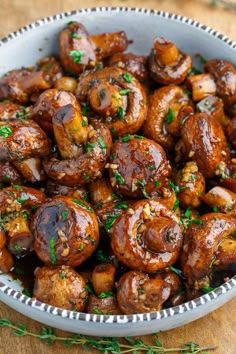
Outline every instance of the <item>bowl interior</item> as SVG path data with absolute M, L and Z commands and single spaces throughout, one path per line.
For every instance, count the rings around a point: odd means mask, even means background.
M 215 31 L 194 21 L 184 18 L 184 17 L 151 10 L 119 8 L 99 8 L 101 9 L 80 10 L 65 14 L 61 14 L 41 20 L 27 26 L 15 33 L 11 34 L 0 42 L 0 76 L 9 70 L 35 64 L 35 62 L 46 55 L 58 53 L 58 33 L 64 27 L 67 22 L 75 20 L 83 23 L 90 34 L 125 30 L 129 39 L 133 41 L 127 50 L 135 53 L 148 55 L 151 47 L 153 39 L 157 36 L 163 36 L 176 43 L 178 47 L 192 56 L 194 60 L 194 66 L 198 67 L 202 66 L 195 54 L 200 54 L 207 59 L 217 58 L 221 58 L 229 61 L 236 65 L 236 43 Z M 0 283 L 18 291 L 21 289 L 19 282 L 15 281 L 5 275 L 0 275 Z M 191 320 L 191 315 L 189 319 L 179 321 L 181 322 L 158 328 L 163 329 L 171 328 Z M 92 316 L 86 315 L 83 319 L 91 318 L 95 318 L 94 323 L 98 317 L 102 317 L 96 315 Z M 167 317 L 181 312 L 169 310 Z M 151 333 L 152 330 L 146 329 L 138 333 Z M 208 312 L 206 310 L 201 310 L 201 315 Z M 111 335 L 120 335 L 115 330 Z M 199 301 L 199 306 L 207 303 Z M 219 302 L 219 307 L 226 300 Z M 18 309 L 22 312 L 25 313 L 25 309 Z M 48 324 L 48 320 L 40 319 Z M 70 318 L 74 319 L 74 313 Z M 186 311 L 191 310 L 188 306 Z M 70 326 L 66 328 L 70 331 Z M 19 299 L 18 294 L 15 298 Z M 227 291 L 227 285 L 224 290 Z M 218 296 L 209 299 L 209 301 Z M 55 323 L 54 326 L 60 326 Z

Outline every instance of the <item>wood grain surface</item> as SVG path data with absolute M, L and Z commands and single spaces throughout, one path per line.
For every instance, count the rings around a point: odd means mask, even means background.
M 78 0 L 1 0 L 0 11 L 0 38 L 11 32 L 16 30 L 20 27 L 33 21 L 59 12 L 77 9 L 85 7 L 106 6 L 116 6 L 143 7 L 163 10 L 187 16 L 197 20 L 210 26 L 225 34 L 236 41 L 236 12 L 216 8 L 208 7 L 209 0 L 204 0 L 193 1 L 185 0 L 126 0 L 121 1 L 89 0 L 85 2 Z M 214 344 L 219 348 L 213 353 L 220 354 L 236 354 L 236 348 L 235 330 L 236 326 L 236 299 L 233 299 L 225 305 L 212 313 L 200 319 L 189 324 L 175 329 L 160 333 L 159 337 L 165 346 L 169 347 L 178 346 L 189 341 L 193 341 L 202 345 L 209 345 Z M 35 338 L 29 337 L 17 337 L 13 335 L 9 329 L 0 328 L 0 354 L 29 354 L 33 353 L 37 354 L 52 353 L 89 353 L 78 347 L 66 348 L 60 343 L 55 344 L 50 348 Z M 19 322 L 25 324 L 27 328 L 34 332 L 39 332 L 41 325 L 37 322 L 29 319 L 21 315 L 4 304 L 0 303 L 0 318 L 8 318 L 14 322 Z M 141 337 L 148 343 L 152 343 L 152 336 Z M 56 335 L 67 335 L 63 331 L 55 330 Z M 97 353 L 97 350 L 89 350 L 90 353 Z

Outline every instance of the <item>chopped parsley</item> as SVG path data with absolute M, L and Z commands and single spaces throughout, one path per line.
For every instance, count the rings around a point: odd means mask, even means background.
M 82 37 L 76 33 L 74 32 L 69 32 L 69 34 L 72 38 L 81 39 Z
M 98 140 L 98 144 L 102 150 L 102 154 L 105 155 L 106 153 L 105 148 L 106 150 L 107 146 L 104 142 L 104 138 L 101 136 L 99 136 L 97 142 Z
M 113 215 L 109 215 L 105 221 L 104 224 L 104 229 L 108 232 L 111 228 L 115 222 L 116 220 L 119 216 L 119 214 L 115 214 Z
M 72 201 L 77 204 L 81 206 L 85 209 L 90 212 L 93 212 L 93 209 L 92 208 L 88 206 L 84 203 L 83 202 L 76 199 L 73 199 Z
M 205 285 L 200 289 L 205 293 L 208 293 L 214 290 L 215 289 L 209 286 Z
M 22 195 L 24 196 L 18 197 L 16 198 L 17 202 L 21 204 L 25 203 L 29 198 L 27 195 Z
M 88 104 L 84 103 L 86 104 L 82 104 L 82 116 L 86 116 L 88 107 Z M 83 123 L 82 121 L 82 125 L 83 127 Z
M 52 236 L 52 239 L 51 237 L 49 243 L 50 253 L 50 257 L 52 264 L 55 264 L 57 262 L 55 248 L 55 240 Z
M 169 268 L 169 269 L 183 279 L 185 279 L 184 274 L 183 276 L 182 270 L 179 269 L 174 267 L 174 266 L 171 265 L 167 267 Z
M 68 210 L 63 210 L 61 215 L 61 219 L 63 222 L 67 221 L 69 212 Z
M 2 137 L 6 138 L 13 133 L 12 132 L 12 131 L 10 127 L 8 126 L 0 126 L 0 136 L 4 136 Z
M 83 51 L 79 50 L 73 50 L 69 52 L 69 56 L 73 58 L 71 59 L 75 62 L 73 63 L 79 64 L 82 57 L 86 55 L 85 54 Z
M 123 75 L 124 80 L 129 83 L 130 83 L 135 79 L 127 72 L 126 71 Z
M 179 199 L 176 199 L 175 204 L 174 202 L 173 210 L 176 211 L 179 206 L 180 203 Z
M 105 99 L 104 98 L 106 97 L 106 90 L 107 89 L 103 88 L 99 91 L 98 96 L 101 101 Z
M 105 292 L 100 293 L 100 295 L 98 297 L 101 299 L 103 299 L 114 295 L 113 292 L 109 291 Z
M 92 244 L 96 244 L 96 240 L 92 238 L 90 234 L 89 234 L 87 235 L 86 235 L 85 239 L 91 241 Z
M 22 190 L 22 187 L 19 185 L 14 184 L 12 185 L 14 189 L 15 188 L 17 190 Z M 4 177 L 5 177 L 5 176 L 4 175 Z
M 144 137 L 143 136 L 134 134 L 134 138 L 139 139 L 143 139 Z
M 85 143 L 85 148 L 86 152 L 91 152 L 95 146 L 95 143 L 90 143 L 89 141 Z
M 97 254 L 96 255 L 96 259 L 99 261 L 103 262 L 110 263 L 110 260 L 108 256 L 104 254 L 102 250 L 98 250 Z
M 160 182 L 156 180 L 155 182 L 154 180 L 154 187 L 156 187 L 160 186 Z
M 119 91 L 120 95 L 125 95 L 132 91 L 131 89 L 123 89 Z
M 114 177 L 118 183 L 119 184 L 124 184 L 125 183 L 124 179 L 117 170 L 113 170 L 113 173 Z
M 175 116 L 174 115 L 174 111 L 171 109 L 170 108 L 165 116 L 164 121 L 165 122 L 168 124 L 174 121 Z
M 81 243 L 78 248 L 80 252 L 81 251 L 84 249 L 84 245 Z
M 128 204 L 127 204 L 123 202 L 118 202 L 114 207 L 114 209 L 125 209 L 123 210 L 128 209 Z
M 127 134 L 123 137 L 119 139 L 123 142 L 126 142 L 130 140 L 131 137 L 130 134 Z
M 121 119 L 124 117 L 124 112 L 122 107 L 120 105 L 117 110 L 117 116 L 120 120 Z
M 16 244 L 12 247 L 17 251 L 22 251 L 23 249 L 20 245 Z

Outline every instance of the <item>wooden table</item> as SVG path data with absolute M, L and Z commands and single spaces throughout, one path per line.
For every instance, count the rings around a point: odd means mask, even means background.
M 152 8 L 180 14 L 193 18 L 212 27 L 236 40 L 236 12 L 227 11 L 217 8 L 211 8 L 207 6 L 208 0 L 188 1 L 190 0 L 125 0 L 121 1 L 89 0 L 85 2 L 78 0 L 55 0 L 51 1 L 47 0 L 1 0 L 0 21 L 0 37 L 1 37 L 12 31 L 16 30 L 20 27 L 35 20 L 60 12 L 86 7 L 103 6 L 118 6 L 141 7 Z M 214 344 L 219 348 L 213 353 L 222 354 L 232 354 L 236 353 L 236 341 L 235 337 L 236 319 L 236 298 L 216 311 L 201 319 L 184 326 L 160 334 L 160 339 L 164 345 L 169 347 L 176 346 L 189 341 L 193 341 L 202 345 L 207 345 Z M 46 346 L 37 339 L 30 337 L 17 337 L 11 334 L 9 330 L 4 328 L 0 328 L 0 354 L 28 354 L 33 353 L 37 354 L 50 353 L 87 353 L 82 348 L 73 347 L 69 349 L 65 349 L 60 343 L 55 344 L 51 347 Z M 5 317 L 10 319 L 14 322 L 22 322 L 32 331 L 38 332 L 41 326 L 40 324 L 21 315 L 0 302 L 0 318 Z M 146 342 L 151 343 L 151 335 L 143 337 Z M 66 335 L 61 331 L 55 330 L 57 334 Z M 97 353 L 94 349 L 89 353 Z

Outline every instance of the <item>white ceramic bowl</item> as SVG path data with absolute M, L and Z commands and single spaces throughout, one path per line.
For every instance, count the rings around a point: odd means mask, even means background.
M 129 38 L 135 42 L 128 49 L 139 54 L 145 54 L 149 53 L 154 37 L 161 35 L 173 41 L 184 51 L 188 52 L 193 57 L 197 52 L 207 59 L 220 58 L 228 60 L 236 65 L 236 43 L 216 31 L 193 20 L 177 15 L 152 10 L 120 8 L 97 8 L 76 11 L 60 14 L 40 20 L 23 28 L 16 32 L 10 34 L 0 42 L 0 76 L 11 69 L 34 64 L 42 56 L 58 52 L 58 33 L 68 21 L 75 20 L 82 22 L 91 34 L 108 31 L 125 30 Z M 92 335 L 107 336 L 142 335 L 169 329 L 188 323 L 209 313 L 225 303 L 236 295 L 236 276 L 206 295 L 178 306 L 151 313 L 132 315 L 106 316 L 72 312 L 45 304 L 21 294 L 20 284 L 4 275 L 0 275 L 0 300 L 16 310 L 27 316 L 45 324 L 68 331 Z M 198 67 L 199 60 L 193 64 Z

